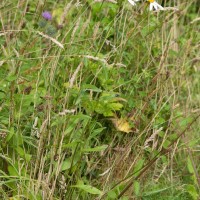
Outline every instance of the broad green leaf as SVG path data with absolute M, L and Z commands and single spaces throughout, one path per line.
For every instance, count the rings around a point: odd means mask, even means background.
M 9 165 L 8 168 L 9 175 L 14 176 L 19 176 L 18 171 L 17 172 L 16 168 L 12 167 L 14 166 Z
M 93 138 L 103 131 L 103 130 L 107 128 L 105 127 L 101 127 L 103 128 L 99 128 L 92 131 L 92 133 L 89 137 L 90 139 Z
M 164 155 L 160 157 L 162 158 L 161 159 L 163 163 L 167 163 L 168 161 L 167 157 Z
M 188 117 L 184 118 L 181 120 L 179 125 L 184 128 L 185 127 L 192 121 L 192 117 Z
M 90 185 L 87 185 L 81 184 L 79 185 L 75 185 L 71 187 L 75 187 L 85 191 L 86 192 L 92 194 L 101 195 L 102 193 L 102 191 L 101 191 L 95 187 L 94 187 Z
M 171 188 L 177 186 L 175 185 L 172 186 L 164 188 L 151 191 L 143 194 L 144 197 L 150 196 L 161 193 L 165 191 L 170 189 Z
M 70 169 L 71 165 L 71 159 L 70 158 L 66 158 L 68 159 L 64 160 L 61 168 L 61 171 L 66 171 L 64 170 Z
M 77 144 L 80 143 L 84 143 L 82 141 L 78 140 L 72 142 L 71 143 L 65 144 L 62 145 L 62 149 L 69 148 L 73 149 L 76 148 Z
M 166 150 L 168 148 L 171 143 L 169 140 L 165 140 L 163 144 L 163 146 Z
M 85 90 L 87 90 L 85 91 L 90 90 L 96 92 L 102 92 L 102 90 L 98 88 L 94 85 L 89 84 L 85 84 L 80 88 Z
M 72 162 L 72 157 L 65 159 L 62 164 L 61 171 L 63 171 L 67 170 L 71 168 L 71 164 L 72 166 L 76 165 L 80 158 L 79 154 L 78 156 L 77 154 L 75 157 L 74 155 L 73 161 L 73 165 Z
M 133 171 L 136 177 L 139 173 L 139 172 L 142 168 L 144 163 L 144 159 L 139 159 L 141 160 L 138 160 L 134 168 L 134 171 Z
M 190 173 L 194 173 L 194 170 L 191 159 L 188 157 L 187 162 L 187 166 L 188 170 Z
M 63 8 L 56 8 L 58 9 L 54 9 L 52 13 L 52 17 L 53 16 L 55 21 L 59 24 L 61 23 L 61 21 L 63 13 Z
M 10 82 L 11 82 L 17 79 L 17 76 L 15 75 L 10 75 L 6 77 L 6 80 Z
M 14 133 L 14 128 L 11 128 L 8 135 L 7 136 L 6 140 L 7 142 L 13 137 Z
M 90 148 L 82 149 L 83 152 L 92 152 L 101 151 L 105 150 L 108 146 L 109 145 L 101 145 L 103 146 L 99 146 L 92 148 Z
M 194 200 L 200 199 L 197 197 L 199 197 L 198 193 L 195 187 L 196 186 L 189 184 L 191 185 L 187 185 L 186 187 L 187 191 L 191 196 L 193 199 Z
M 119 110 L 124 106 L 120 103 L 110 103 L 108 104 L 111 109 L 114 110 Z
M 17 146 L 16 150 L 21 157 L 24 157 L 25 153 L 24 149 L 22 147 L 18 146 Z
M 133 184 L 134 188 L 134 191 L 137 196 L 139 195 L 140 191 L 140 183 L 138 181 L 134 181 L 134 186 Z
M 108 197 L 112 199 L 116 199 L 117 198 L 117 194 L 112 190 L 110 191 L 109 191 L 107 195 L 108 195 Z
M 0 91 L 0 99 L 2 99 L 6 97 L 6 94 Z
M 129 197 L 125 196 L 120 199 L 122 200 L 129 200 Z
M 32 155 L 31 154 L 27 154 L 26 152 L 25 157 L 26 161 L 30 162 L 30 161 L 32 157 Z
M 171 141 L 175 141 L 173 140 L 177 139 L 178 135 L 175 133 L 174 133 L 170 135 L 169 138 Z

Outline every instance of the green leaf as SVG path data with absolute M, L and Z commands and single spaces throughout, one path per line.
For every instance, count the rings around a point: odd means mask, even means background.
M 13 137 L 14 133 L 14 128 L 11 128 L 8 135 L 7 136 L 6 140 L 7 142 Z
M 189 184 L 191 185 L 187 185 L 186 189 L 189 194 L 190 194 L 193 199 L 193 200 L 197 200 L 199 196 L 197 191 L 195 187 L 196 186 Z
M 5 93 L 0 91 L 0 99 L 2 99 L 6 97 L 6 94 Z
M 164 188 L 151 191 L 143 194 L 144 197 L 150 196 L 161 193 L 170 189 L 171 188 L 175 187 L 177 185 L 175 185 L 168 187 Z
M 136 177 L 139 173 L 139 172 L 142 168 L 144 163 L 144 159 L 139 159 L 141 160 L 138 160 L 134 168 L 134 171 L 133 171 Z
M 105 150 L 108 146 L 109 145 L 101 145 L 103 146 L 99 146 L 92 148 L 90 148 L 82 149 L 83 152 L 92 152 L 101 151 Z
M 135 181 L 133 187 L 134 185 L 134 191 L 137 196 L 139 195 L 140 191 L 140 183 L 137 181 Z
M 163 144 L 163 146 L 166 150 L 168 148 L 171 143 L 169 140 L 165 140 Z
M 103 128 L 100 128 L 93 130 L 91 135 L 89 136 L 90 140 L 91 138 L 95 138 L 95 136 L 96 136 L 100 133 L 105 129 L 107 128 L 105 127 L 101 127 Z
M 9 165 L 8 168 L 9 175 L 14 176 L 19 176 L 18 171 L 17 172 L 16 168 L 12 167 L 14 166 Z
M 11 82 L 17 79 L 17 76 L 15 75 L 10 75 L 6 77 L 6 80 L 10 82 Z
M 25 159 L 27 162 L 31 162 L 30 161 L 32 157 L 32 155 L 30 154 L 25 154 Z
M 70 169 L 71 165 L 71 159 L 70 158 L 66 158 L 68 159 L 64 160 L 61 168 L 61 171 L 66 171 L 64 170 Z
M 63 171 L 67 170 L 71 168 L 71 164 L 73 168 L 74 164 L 75 166 L 78 161 L 79 161 L 80 157 L 79 155 L 75 155 L 73 159 L 73 164 L 72 161 L 72 157 L 70 157 L 64 160 L 62 164 L 61 171 Z
M 21 157 L 24 157 L 25 153 L 24 149 L 19 146 L 17 146 L 16 150 Z
M 187 118 L 183 118 L 180 122 L 179 126 L 181 127 L 185 127 L 192 121 L 192 117 L 185 117 Z
M 56 8 L 58 9 L 54 9 L 52 13 L 53 17 L 57 24 L 60 24 L 61 22 L 61 21 L 63 14 L 63 8 Z
M 178 135 L 175 133 L 171 134 L 169 137 L 170 141 L 173 141 L 177 139 Z
M 129 200 L 129 197 L 125 196 L 120 199 L 122 200 Z
M 73 187 L 78 188 L 85 191 L 86 192 L 92 194 L 101 195 L 102 193 L 102 191 L 101 191 L 95 187 L 94 187 L 90 185 L 78 184 L 80 185 L 75 185 L 71 187 Z
M 121 103 L 110 103 L 109 106 L 112 110 L 116 111 L 120 110 L 123 106 Z
M 187 167 L 189 172 L 193 174 L 194 172 L 194 170 L 191 159 L 188 157 L 187 162 Z
M 117 198 L 117 194 L 112 190 L 110 191 L 109 191 L 107 195 L 108 195 L 108 197 L 112 199 L 116 199 Z
M 70 143 L 64 144 L 62 145 L 62 149 L 64 149 L 68 148 L 75 149 L 76 147 L 79 143 L 84 143 L 82 141 L 78 140 L 76 141 L 74 141 Z
M 88 90 L 96 92 L 102 92 L 102 90 L 93 85 L 89 84 L 85 84 L 80 88 L 83 89 L 86 91 Z
M 164 155 L 160 157 L 162 158 L 161 159 L 163 163 L 167 163 L 168 161 L 167 157 Z

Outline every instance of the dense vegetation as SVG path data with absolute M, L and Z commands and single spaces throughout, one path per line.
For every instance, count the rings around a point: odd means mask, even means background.
M 157 1 L 165 7 L 172 7 L 163 11 L 149 11 L 149 3 L 144 1 L 138 2 L 135 7 L 131 6 L 128 1 L 100 0 L 85 0 L 81 1 L 59 0 L 39 0 L 35 1 L 21 0 L 1 0 L 0 11 L 0 199 L 11 199 L 15 200 L 28 199 L 32 200 L 65 199 L 79 200 L 103 199 L 110 200 L 114 199 L 171 200 L 198 200 L 200 196 L 200 134 L 200 47 L 199 0 L 165 1 Z M 42 15 L 43 11 L 48 11 L 53 15 L 52 20 L 45 19 Z

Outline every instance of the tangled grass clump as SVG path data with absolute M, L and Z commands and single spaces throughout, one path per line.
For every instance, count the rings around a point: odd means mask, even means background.
M 197 0 L 188 1 L 184 0 L 176 5 L 173 1 L 164 1 L 157 5 L 155 1 L 150 1 L 150 9 L 164 8 L 163 12 L 149 12 L 145 4 L 132 9 L 128 2 L 102 1 L 96 1 L 86 0 L 81 2 L 55 1 L 36 2 L 32 1 L 3 0 L 0 10 L 0 143 L 0 199 L 45 199 L 81 199 L 85 200 L 96 199 L 142 199 L 146 200 L 199 199 L 199 138 L 200 122 L 199 81 L 200 77 L 199 68 L 199 28 L 197 24 L 199 20 L 199 9 Z

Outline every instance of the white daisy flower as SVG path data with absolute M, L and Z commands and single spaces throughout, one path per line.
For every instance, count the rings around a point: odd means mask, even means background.
M 150 11 L 154 10 L 152 9 L 159 10 L 163 10 L 165 9 L 154 0 L 148 0 L 150 3 Z
M 135 1 L 136 2 L 141 0 L 128 0 L 130 4 L 132 4 L 134 7 L 136 5 Z

